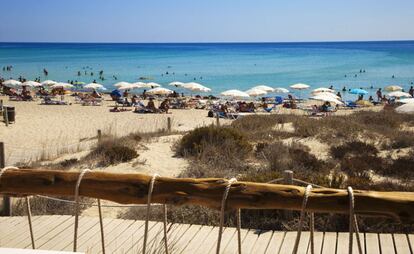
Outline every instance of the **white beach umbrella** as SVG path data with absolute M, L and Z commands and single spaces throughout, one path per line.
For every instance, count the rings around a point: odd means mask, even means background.
M 224 96 L 236 98 L 247 98 L 251 96 L 245 92 L 239 90 L 233 89 L 232 90 L 228 90 L 221 93 L 222 96 Z
M 300 90 L 308 89 L 310 86 L 305 84 L 299 83 L 297 84 L 296 84 L 289 86 L 293 89 Z
M 11 79 L 4 81 L 2 84 L 6 86 L 15 86 L 13 87 L 17 86 L 20 86 L 22 83 L 19 81 Z
M 274 92 L 279 93 L 289 93 L 289 90 L 288 89 L 279 87 L 280 88 L 276 88 L 275 87 Z
M 182 87 L 188 89 L 192 91 L 206 92 L 210 92 L 211 90 L 211 89 L 200 84 L 195 82 L 188 82 L 190 83 L 186 83 L 182 85 Z
M 34 81 L 27 81 L 21 84 L 21 86 L 35 87 L 39 87 L 43 86 L 42 84 Z
M 154 88 L 147 91 L 146 93 L 150 95 L 167 95 L 173 93 L 173 91 L 172 90 L 160 87 L 156 87 L 158 88 Z
M 253 97 L 265 95 L 267 94 L 267 91 L 261 90 L 262 89 L 253 88 L 251 89 L 250 89 L 244 92 L 246 93 L 250 96 Z
M 319 94 L 311 97 L 310 98 L 310 99 L 315 100 L 329 102 L 341 105 L 344 104 L 343 102 L 331 96 L 327 96 L 326 94 L 324 95 Z
M 413 103 L 414 103 L 414 98 L 406 98 L 397 100 L 395 101 L 399 102 L 404 104 Z
M 177 81 L 175 81 L 168 84 L 171 86 L 180 87 L 182 87 L 185 83 Z
M 393 97 L 399 97 L 397 98 L 404 97 L 413 97 L 408 93 L 400 91 L 394 91 L 396 92 L 392 92 L 388 94 L 388 96 Z
M 55 84 L 59 82 L 57 82 L 52 80 L 46 80 L 40 83 L 43 85 L 50 86 Z
M 400 86 L 395 85 L 391 85 L 386 87 L 383 89 L 389 92 L 397 91 L 401 91 L 404 89 Z
M 141 88 L 145 86 L 147 84 L 143 82 L 138 81 L 140 82 L 137 82 L 131 84 L 135 86 L 135 88 Z
M 161 87 L 161 85 L 157 83 L 153 82 L 148 82 L 150 83 L 145 83 L 141 85 L 140 84 L 140 88 L 154 88 Z
M 51 88 L 60 88 L 69 89 L 74 87 L 74 86 L 68 83 L 58 82 L 60 83 L 57 83 L 51 86 Z
M 414 114 L 414 103 L 409 103 L 405 104 L 396 108 L 395 111 L 399 113 L 403 113 Z
M 264 85 L 259 85 L 252 88 L 253 89 L 258 89 L 268 92 L 274 92 L 275 90 L 274 88 Z
M 334 98 L 340 100 L 341 98 L 335 94 L 334 93 L 326 92 L 321 92 L 313 95 L 316 96 L 322 96 Z
M 103 85 L 96 83 L 90 83 L 86 85 L 83 87 L 87 89 L 102 90 L 106 90 L 106 89 Z
M 118 87 L 118 90 L 131 90 L 142 87 L 136 84 L 125 84 L 124 86 Z
M 119 82 L 115 84 L 114 83 L 114 87 L 118 87 L 117 88 L 124 86 L 130 85 L 132 83 L 122 81 L 120 82 Z
M 336 92 L 333 90 L 328 88 L 320 87 L 321 88 L 314 89 L 312 92 L 312 94 L 316 94 L 315 95 L 322 92 L 332 93 Z

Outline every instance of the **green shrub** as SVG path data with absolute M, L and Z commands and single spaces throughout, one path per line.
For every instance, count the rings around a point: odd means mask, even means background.
M 378 154 L 378 150 L 375 146 L 359 141 L 351 141 L 339 146 L 334 146 L 330 148 L 330 153 L 334 159 L 341 159 L 347 156 L 375 156 Z
M 192 156 L 199 155 L 207 150 L 206 147 L 212 147 L 216 149 L 219 153 L 230 153 L 235 155 L 241 158 L 252 150 L 252 145 L 248 142 L 243 133 L 238 130 L 234 128 L 226 127 L 220 127 L 211 126 L 207 127 L 203 127 L 197 128 L 187 134 L 183 136 L 176 149 L 177 153 L 181 155 L 181 156 L 192 155 Z

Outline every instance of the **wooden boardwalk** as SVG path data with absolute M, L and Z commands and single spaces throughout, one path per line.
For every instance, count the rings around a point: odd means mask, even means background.
M 169 244 L 171 253 L 214 253 L 217 239 L 218 227 L 182 224 L 169 224 Z M 36 244 L 37 249 L 71 251 L 73 242 L 74 216 L 55 216 L 33 216 L 33 225 Z M 107 253 L 141 253 L 144 230 L 144 221 L 139 221 L 105 218 L 104 224 L 106 247 Z M 291 254 L 297 232 L 260 231 L 243 229 L 241 233 L 243 253 L 286 253 Z M 360 235 L 365 253 L 382 254 L 394 253 L 403 254 L 413 254 L 414 242 L 414 234 L 407 235 L 403 234 L 376 234 L 368 233 Z M 27 217 L 0 217 L 0 248 L 31 248 Z M 78 251 L 89 253 L 101 253 L 99 219 L 92 217 L 80 217 L 78 236 Z M 332 254 L 348 253 L 348 233 L 331 233 L 315 232 L 315 253 Z M 150 253 L 163 253 L 162 236 L 162 222 L 150 222 L 149 239 L 148 244 Z M 237 253 L 237 236 L 235 228 L 224 228 L 222 242 L 222 253 Z M 298 253 L 310 253 L 309 246 L 309 232 L 303 232 Z M 355 242 L 354 253 L 358 253 Z

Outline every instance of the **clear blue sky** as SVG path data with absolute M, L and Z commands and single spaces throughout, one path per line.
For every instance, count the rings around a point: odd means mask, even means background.
M 363 40 L 407 40 L 414 39 L 414 0 L 3 0 L 0 0 L 0 41 L 35 42 L 233 42 L 324 41 Z

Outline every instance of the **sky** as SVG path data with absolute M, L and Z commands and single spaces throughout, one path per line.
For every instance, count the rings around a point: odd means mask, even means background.
M 414 40 L 414 0 L 203 0 L 36 0 L 0 0 L 0 42 L 266 42 L 341 41 Z

